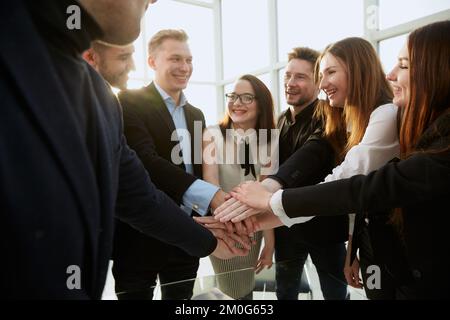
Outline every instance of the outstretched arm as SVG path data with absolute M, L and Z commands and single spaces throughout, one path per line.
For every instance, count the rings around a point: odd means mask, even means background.
M 396 163 L 390 163 L 366 176 L 358 175 L 351 178 L 323 184 L 301 188 L 285 190 L 282 196 L 282 205 L 289 217 L 295 217 L 315 215 L 337 215 L 349 212 L 382 212 L 393 208 L 414 205 L 440 196 L 449 195 L 450 191 L 450 151 L 437 154 L 426 154 L 422 153 L 414 155 L 407 159 Z

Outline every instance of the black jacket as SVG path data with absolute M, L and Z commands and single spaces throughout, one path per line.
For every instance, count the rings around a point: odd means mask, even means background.
M 450 195 L 450 115 L 448 111 L 434 122 L 421 138 L 417 147 L 419 152 L 400 162 L 392 162 L 366 176 L 358 175 L 351 178 L 324 184 L 295 189 L 288 189 L 283 192 L 282 203 L 289 217 L 307 216 L 313 214 L 327 216 L 348 212 L 367 213 L 370 219 L 396 207 L 402 207 L 404 214 L 404 227 L 403 234 L 407 260 L 414 282 L 400 290 L 408 298 L 449 298 L 449 291 L 447 287 L 450 283 L 450 259 L 448 245 L 448 227 L 450 223 L 450 213 L 448 202 Z M 435 149 L 447 150 L 438 153 L 430 151 Z
M 2 222 L 0 226 L 0 296 L 10 298 L 97 299 L 101 297 L 112 247 L 114 214 L 143 232 L 180 247 L 193 255 L 206 256 L 214 250 L 217 242 L 211 233 L 194 222 L 169 198 L 154 186 L 136 155 L 126 144 L 122 131 L 122 117 L 119 104 L 100 76 L 81 59 L 80 53 L 90 45 L 91 35 L 88 28 L 71 33 L 66 26 L 66 9 L 71 1 L 41 0 L 35 10 L 27 6 L 38 1 L 0 1 L 0 216 Z M 81 288 L 70 290 L 67 285 L 71 265 L 81 269 Z M 83 19 L 89 15 L 83 11 Z
M 183 163 L 177 165 L 172 163 L 171 158 L 172 151 L 179 142 L 170 140 L 175 127 L 172 118 L 161 96 L 153 83 L 149 85 L 141 89 L 124 91 L 119 94 L 119 99 L 123 108 L 124 120 L 124 133 L 131 148 L 135 150 L 156 185 L 180 205 L 183 195 L 193 182 L 202 176 L 202 168 L 201 163 L 195 164 L 194 159 L 195 153 L 191 152 L 191 161 L 194 165 L 194 176 L 186 172 Z M 205 123 L 204 115 L 200 109 L 194 107 L 188 103 L 183 107 L 188 128 L 191 138 L 191 150 L 194 151 L 194 123 L 196 120 L 200 130 L 198 134 L 200 139 Z M 201 145 L 197 151 L 201 152 Z
M 190 186 L 197 178 L 201 178 L 202 168 L 200 163 L 195 164 L 194 157 L 195 138 L 197 138 L 198 151 L 201 152 L 201 145 L 202 131 L 205 126 L 204 114 L 199 109 L 187 104 L 183 107 L 187 126 L 191 139 L 191 162 L 194 168 L 194 175 L 186 173 L 184 163 L 174 164 L 171 159 L 172 153 L 179 141 L 171 141 L 172 134 L 175 130 L 174 122 L 161 96 L 153 83 L 146 87 L 136 90 L 127 90 L 119 94 L 119 99 L 123 108 L 124 120 L 124 132 L 130 147 L 134 149 L 156 186 L 170 196 L 177 204 L 181 204 L 183 195 Z M 119 267 L 128 269 L 146 266 L 158 269 L 173 255 L 180 257 L 179 249 L 162 242 L 155 238 L 144 235 L 122 222 L 117 222 L 116 228 L 113 257 Z M 198 136 L 194 135 L 194 124 L 196 120 Z
M 321 182 L 332 170 L 335 166 L 335 153 L 331 145 L 322 137 L 320 128 L 307 139 L 307 141 L 281 165 L 276 175 L 269 177 L 276 180 L 282 185 L 284 189 L 313 185 Z M 289 232 L 295 232 L 297 239 L 301 239 L 307 243 L 312 245 L 317 244 L 325 244 L 345 242 L 348 238 L 348 212 L 342 211 L 342 215 L 323 217 L 318 217 L 307 222 L 294 225 L 289 228 Z

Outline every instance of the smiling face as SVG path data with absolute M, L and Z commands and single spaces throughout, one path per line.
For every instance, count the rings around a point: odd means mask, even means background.
M 192 74 L 193 70 L 192 55 L 187 42 L 175 40 L 169 38 L 164 40 L 160 47 L 156 50 L 154 54 L 149 57 L 149 65 L 155 72 L 155 82 L 171 96 L 180 94 L 183 89 L 185 89 Z
M 387 76 L 387 78 L 390 82 L 393 88 L 394 96 L 393 103 L 400 107 L 404 107 L 408 104 L 409 100 L 409 56 L 408 51 L 406 43 L 400 51 L 398 58 L 398 62 Z
M 241 128 L 245 130 L 252 128 L 256 128 L 257 121 L 258 117 L 258 111 L 257 100 L 253 99 L 252 103 L 244 104 L 242 103 L 241 99 L 237 99 L 233 102 L 229 101 L 228 104 L 228 114 L 233 122 L 235 128 Z M 245 80 L 239 80 L 235 83 L 233 93 L 237 95 L 248 95 L 255 96 L 255 92 L 252 86 L 249 81 Z
M 327 94 L 329 102 L 332 107 L 338 107 L 343 108 L 345 104 L 347 97 L 348 78 L 346 69 L 343 63 L 337 58 L 328 52 L 323 57 L 321 60 L 319 73 L 321 81 L 319 87 Z
M 317 96 L 317 88 L 314 82 L 313 69 L 313 65 L 308 61 L 300 59 L 292 59 L 287 63 L 284 79 L 285 93 L 286 101 L 290 106 L 299 107 L 305 106 L 314 100 Z
M 102 76 L 114 87 L 118 88 L 122 90 L 126 89 L 127 85 L 128 77 L 128 73 L 135 68 L 134 63 L 132 56 L 134 52 L 134 47 L 135 46 L 131 45 L 126 47 L 120 48 L 112 47 L 106 48 L 97 54 L 99 55 L 98 60 L 97 69 Z

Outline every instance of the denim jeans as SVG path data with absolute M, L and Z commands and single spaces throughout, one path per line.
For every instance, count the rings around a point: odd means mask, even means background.
M 276 279 L 277 287 L 276 292 L 278 300 L 297 300 L 300 287 L 300 282 L 305 262 L 309 253 L 317 270 L 324 299 L 329 300 L 340 300 L 349 299 L 349 294 L 347 288 L 347 283 L 343 272 L 346 254 L 345 243 L 329 244 L 307 244 L 300 240 L 296 241 L 291 238 L 285 239 L 277 237 L 275 244 L 276 248 L 275 252 L 276 268 Z

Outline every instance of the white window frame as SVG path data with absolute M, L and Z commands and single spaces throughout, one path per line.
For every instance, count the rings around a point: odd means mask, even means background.
M 170 0 L 178 2 L 211 9 L 213 13 L 214 28 L 215 64 L 215 81 L 189 81 L 193 84 L 210 85 L 216 87 L 216 99 L 217 117 L 220 118 L 223 114 L 225 110 L 224 87 L 229 84 L 233 83 L 240 74 L 237 74 L 230 78 L 224 79 L 224 69 L 222 7 L 222 1 L 228 0 L 215 0 L 211 3 L 208 3 L 196 0 Z M 379 51 L 380 42 L 392 38 L 408 33 L 417 28 L 437 21 L 450 19 L 450 9 L 426 16 L 381 30 L 379 28 L 379 17 L 377 12 L 377 18 L 376 28 L 368 27 L 368 21 L 371 17 L 374 6 L 379 7 L 379 0 L 364 0 L 364 37 Z M 278 0 L 267 0 L 268 4 L 269 48 L 269 64 L 256 70 L 242 70 L 241 74 L 245 73 L 249 73 L 256 76 L 264 74 L 269 74 L 271 81 L 271 90 L 278 113 L 281 109 L 282 101 L 280 101 L 280 92 L 279 71 L 287 65 L 286 61 L 281 61 L 278 52 L 278 23 L 277 4 Z M 144 82 L 151 80 L 147 68 L 145 68 L 144 75 L 144 79 L 133 78 L 133 80 L 140 80 Z M 143 19 L 143 39 L 146 39 L 145 30 L 145 19 Z M 147 50 L 147 44 L 144 40 L 142 44 L 145 53 Z

